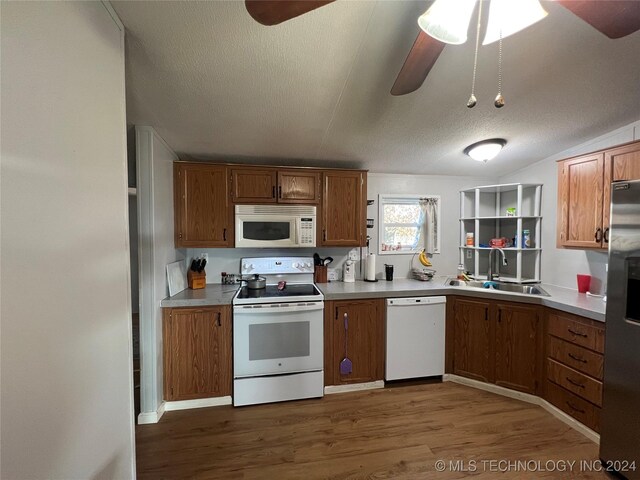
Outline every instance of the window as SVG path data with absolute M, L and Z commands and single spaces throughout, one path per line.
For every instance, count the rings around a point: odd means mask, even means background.
M 432 253 L 439 253 L 440 235 L 438 226 L 440 215 L 440 196 L 425 195 L 396 195 L 380 194 L 379 199 L 379 229 L 378 234 L 379 254 L 412 254 L 425 248 L 425 238 L 430 237 Z

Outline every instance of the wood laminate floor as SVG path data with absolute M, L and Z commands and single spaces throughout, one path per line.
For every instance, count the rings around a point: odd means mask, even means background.
M 608 478 L 604 473 L 585 472 L 580 463 L 598 460 L 598 446 L 561 422 L 540 407 L 465 386 L 447 382 L 332 395 L 320 399 L 236 408 L 229 406 L 167 412 L 158 424 L 137 426 L 136 433 L 138 479 L 222 478 L 229 479 L 402 478 L 410 479 L 497 478 Z M 435 469 L 440 464 L 446 468 L 441 473 Z

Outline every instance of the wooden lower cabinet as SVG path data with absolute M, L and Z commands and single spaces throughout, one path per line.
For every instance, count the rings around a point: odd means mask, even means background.
M 492 363 L 491 359 L 492 341 L 492 323 L 489 316 L 490 305 L 488 302 L 458 298 L 455 302 L 454 309 L 454 338 L 453 373 L 459 375 L 485 382 L 492 382 Z
M 543 364 L 543 346 L 542 313 L 541 307 L 518 304 L 495 303 L 496 326 L 495 335 L 495 381 L 497 385 L 535 395 L 540 391 L 541 379 Z
M 364 299 L 359 300 L 329 301 L 325 302 L 324 354 L 325 385 L 335 385 L 370 382 L 384 379 L 384 325 L 385 299 Z M 348 357 L 352 362 L 352 372 L 347 375 L 340 374 L 340 362 L 345 358 L 345 337 Z M 348 319 L 348 328 L 345 332 L 345 313 Z
M 546 382 L 544 396 L 546 400 L 596 432 L 599 431 L 602 400 L 604 352 L 604 324 L 571 314 L 554 310 L 548 310 L 546 318 Z
M 215 306 L 199 308 L 163 308 L 164 387 L 164 400 L 171 401 L 224 396 L 231 395 L 232 381 L 232 345 L 231 306 Z
M 599 432 L 600 422 L 600 408 L 583 399 L 579 396 L 572 393 L 564 389 L 551 381 L 547 381 L 545 399 L 552 404 L 594 431 Z
M 477 380 L 532 394 L 538 394 L 541 390 L 541 381 L 543 366 L 543 350 L 542 307 L 506 302 L 475 300 L 457 297 L 453 306 L 453 358 L 452 373 Z

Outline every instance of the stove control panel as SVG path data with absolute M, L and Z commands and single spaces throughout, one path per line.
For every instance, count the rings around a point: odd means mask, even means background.
M 255 258 L 245 258 L 241 259 L 241 274 L 245 275 L 252 274 L 259 274 L 263 275 L 272 274 L 286 274 L 305 273 L 309 274 L 314 272 L 314 265 L 313 258 L 309 257 L 271 257 Z

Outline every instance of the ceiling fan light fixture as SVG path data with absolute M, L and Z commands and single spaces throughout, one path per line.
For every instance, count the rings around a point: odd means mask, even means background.
M 498 138 L 483 140 L 470 145 L 464 149 L 464 153 L 476 161 L 486 162 L 496 157 L 498 154 L 506 144 L 506 140 Z
M 483 44 L 486 45 L 516 33 L 545 18 L 548 14 L 541 5 L 539 0 L 491 0 L 487 27 Z
M 423 31 L 435 39 L 444 43 L 453 44 L 462 44 L 466 42 L 469 25 L 471 17 L 475 8 L 476 0 L 460 0 L 456 1 L 446 0 L 435 0 L 428 10 L 418 18 L 418 24 Z

